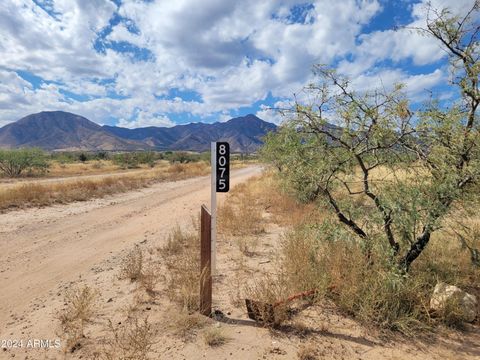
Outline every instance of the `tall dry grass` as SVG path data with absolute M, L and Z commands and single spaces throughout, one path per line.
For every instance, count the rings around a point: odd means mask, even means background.
M 239 236 L 258 235 L 264 232 L 264 228 L 265 222 L 263 218 L 263 210 L 259 200 L 257 188 L 255 187 L 256 181 L 254 178 L 244 183 L 237 185 L 232 192 L 228 195 L 226 200 L 220 206 L 218 210 L 218 228 L 220 233 L 228 235 Z
M 44 175 L 47 177 L 64 177 L 84 175 L 90 175 L 110 173 L 121 169 L 119 166 L 114 164 L 111 160 L 90 160 L 85 162 L 63 163 L 56 161 L 51 161 L 48 169 L 48 173 Z
M 149 186 L 155 182 L 179 180 L 208 174 L 210 170 L 209 164 L 203 162 L 196 162 L 198 163 L 176 164 L 163 168 L 112 176 L 103 176 L 96 178 L 81 179 L 80 178 L 63 182 L 36 182 L 20 183 L 15 186 L 9 185 L 5 188 L 0 187 L 0 212 L 4 212 L 10 209 L 16 208 L 37 207 L 45 206 L 53 204 L 60 204 L 69 203 L 75 201 L 83 201 L 94 198 L 100 198 L 105 196 Z
M 184 311 L 190 313 L 199 309 L 199 293 L 200 245 L 198 230 L 198 226 L 195 226 L 195 230 L 183 230 L 177 226 L 170 234 L 166 245 L 158 249 L 160 254 L 163 258 L 166 269 L 166 285 L 168 297 Z
M 245 194 L 252 199 L 248 212 L 261 213 L 264 220 L 274 222 L 285 229 L 278 248 L 278 258 L 274 266 L 274 271 L 262 277 L 258 277 L 246 289 L 246 294 L 251 298 L 269 303 L 284 299 L 293 294 L 313 289 L 317 290 L 314 301 L 333 301 L 341 312 L 366 324 L 374 324 L 383 329 L 396 330 L 409 335 L 415 334 L 418 330 L 431 329 L 437 324 L 457 325 L 461 323 L 457 309 L 452 309 L 432 319 L 429 309 L 429 299 L 437 282 L 442 281 L 473 292 L 478 291 L 480 282 L 480 268 L 472 263 L 471 252 L 458 238 L 457 234 L 445 230 L 436 232 L 427 248 L 408 274 L 402 273 L 386 249 L 379 245 L 382 241 L 372 241 L 371 255 L 367 258 L 365 245 L 336 221 L 327 209 L 318 204 L 300 204 L 283 192 L 281 187 L 271 173 L 232 190 L 231 198 L 235 199 Z M 227 229 L 234 229 L 244 226 L 242 217 L 230 216 Z M 468 220 L 469 228 L 478 223 L 479 217 Z M 279 308 L 278 321 L 288 317 Z M 451 216 L 465 220 L 465 214 L 455 214 Z M 467 240 L 474 245 L 478 238 Z

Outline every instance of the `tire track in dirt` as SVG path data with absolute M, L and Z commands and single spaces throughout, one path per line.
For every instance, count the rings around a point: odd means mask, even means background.
M 58 284 L 73 281 L 100 263 L 119 254 L 139 241 L 163 239 L 176 224 L 185 225 L 191 222 L 191 218 L 196 215 L 202 203 L 209 203 L 210 193 L 210 178 L 206 176 L 179 181 L 159 183 L 144 189 L 123 194 L 114 195 L 107 198 L 36 209 L 17 210 L 0 216 L 0 314 L 0 336 L 10 336 L 18 327 L 28 316 L 34 301 L 48 307 L 47 297 L 57 290 Z M 262 172 L 260 165 L 232 171 L 232 186 Z

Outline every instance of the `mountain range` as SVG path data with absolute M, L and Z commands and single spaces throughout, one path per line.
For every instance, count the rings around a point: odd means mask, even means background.
M 46 111 L 27 116 L 17 121 L 0 128 L 0 148 L 40 147 L 46 150 L 109 150 L 114 151 L 129 150 L 170 150 L 205 151 L 210 149 L 210 141 L 229 141 L 232 152 L 254 152 L 262 143 L 262 137 L 271 131 L 275 131 L 276 125 L 264 121 L 252 114 L 235 118 L 225 122 L 219 122 L 211 124 L 201 123 L 194 123 L 169 127 L 148 127 L 131 129 L 107 125 L 101 126 L 81 116 L 67 112 L 59 111 Z

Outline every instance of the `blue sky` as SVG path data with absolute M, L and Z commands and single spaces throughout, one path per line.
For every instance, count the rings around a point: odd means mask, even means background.
M 447 86 L 449 74 L 445 54 L 436 42 L 407 30 L 393 31 L 394 27 L 406 25 L 422 26 L 425 22 L 425 1 L 345 0 L 320 0 L 312 2 L 289 0 L 268 1 L 240 0 L 1 0 L 0 8 L 0 127 L 31 113 L 47 110 L 61 110 L 74 112 L 100 124 L 112 124 L 126 127 L 167 126 L 197 121 L 212 122 L 252 113 L 268 121 L 279 123 L 283 119 L 273 108 L 288 107 L 294 93 L 299 93 L 305 85 L 315 80 L 311 71 L 312 65 L 320 63 L 335 67 L 342 74 L 351 78 L 353 86 L 360 91 L 377 86 L 389 87 L 398 82 L 403 82 L 412 101 L 420 104 L 432 92 L 445 99 L 454 96 Z M 474 0 L 433 0 L 433 5 L 440 8 L 447 6 L 456 12 L 463 12 Z

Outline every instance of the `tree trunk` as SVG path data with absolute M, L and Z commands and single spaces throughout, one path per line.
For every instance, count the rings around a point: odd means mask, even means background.
M 424 229 L 423 233 L 419 236 L 417 238 L 403 258 L 400 261 L 400 265 L 402 269 L 406 272 L 408 272 L 411 264 L 415 261 L 425 248 L 429 241 L 431 236 L 431 229 Z

